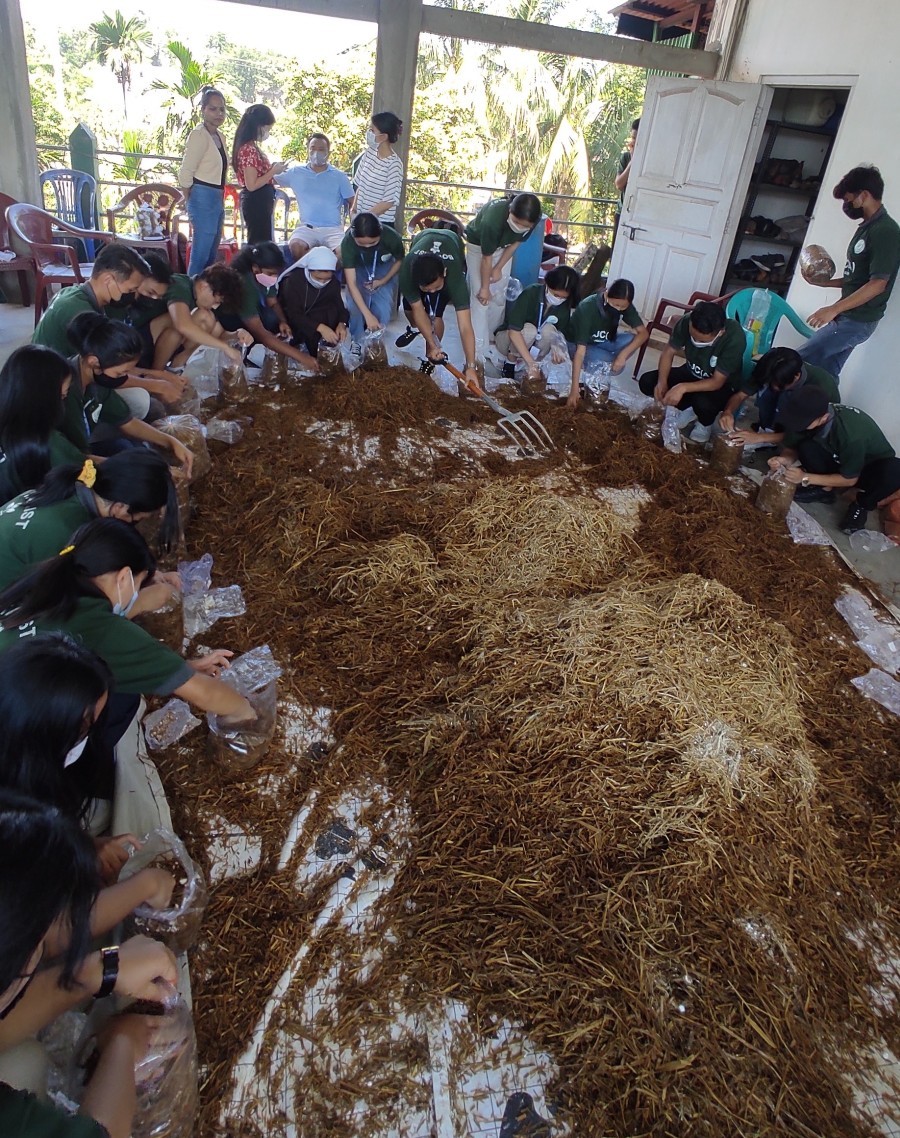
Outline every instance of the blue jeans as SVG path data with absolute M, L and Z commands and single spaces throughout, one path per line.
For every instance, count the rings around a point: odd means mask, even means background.
M 819 329 L 797 350 L 805 362 L 823 368 L 835 377 L 839 376 L 842 369 L 854 348 L 868 339 L 876 329 L 878 321 L 863 322 L 842 316 Z
M 618 353 L 628 346 L 635 337 L 634 333 L 619 329 L 615 341 L 602 341 L 598 343 L 592 343 L 587 346 L 583 368 L 588 369 L 599 364 L 607 364 L 611 366 Z
M 197 275 L 216 260 L 221 239 L 224 217 L 224 205 L 222 189 L 195 184 L 191 190 L 187 205 L 187 209 L 192 229 L 192 241 L 190 261 L 187 272 L 191 276 Z
M 386 327 L 390 321 L 396 309 L 396 279 L 373 292 L 369 292 L 365 286 L 369 279 L 364 269 L 356 268 L 356 283 L 369 309 L 382 325 Z M 352 340 L 359 343 L 366 330 L 365 320 L 348 288 L 346 299 L 350 318 L 349 329 Z M 386 262 L 377 261 L 375 268 L 375 276 L 378 280 L 385 277 L 395 263 L 393 260 Z

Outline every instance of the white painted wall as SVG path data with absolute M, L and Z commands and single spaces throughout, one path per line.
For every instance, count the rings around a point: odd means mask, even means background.
M 845 172 L 859 163 L 873 163 L 880 168 L 886 183 L 884 202 L 889 213 L 900 222 L 900 148 L 897 144 L 897 109 L 900 103 L 900 8 L 899 0 L 868 0 L 854 5 L 842 0 L 751 0 L 726 79 L 789 86 L 852 87 L 807 239 L 828 248 L 840 273 L 855 224 L 842 214 L 839 203 L 831 197 L 831 189 Z M 840 377 L 842 399 L 873 414 L 900 454 L 900 284 L 898 280 L 883 320 L 867 343 L 854 351 Z M 787 298 L 792 307 L 803 317 L 839 296 L 838 292 L 809 286 L 797 273 Z M 782 342 L 795 345 L 800 339 L 791 329 Z

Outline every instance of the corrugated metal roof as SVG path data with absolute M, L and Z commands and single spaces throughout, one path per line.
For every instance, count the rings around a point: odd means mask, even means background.
M 617 17 L 617 33 L 647 40 L 663 40 L 680 37 L 687 33 L 696 32 L 701 39 L 696 46 L 701 46 L 707 32 L 715 0 L 667 0 L 660 2 L 653 0 L 628 0 L 612 10 L 611 14 Z

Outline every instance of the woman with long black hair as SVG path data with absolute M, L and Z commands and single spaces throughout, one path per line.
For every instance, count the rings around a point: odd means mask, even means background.
M 0 370 L 0 503 L 4 503 L 26 490 L 36 487 L 54 465 L 66 462 L 81 462 L 82 452 L 63 434 L 64 404 L 73 381 L 72 367 L 64 358 L 51 349 L 38 345 L 27 345 L 14 351 Z
M 559 265 L 548 273 L 543 281 L 526 287 L 510 307 L 505 323 L 495 334 L 496 349 L 505 359 L 502 373 L 504 378 L 514 379 L 516 362 L 523 361 L 527 378 L 536 378 L 539 373 L 537 362 L 552 350 L 550 332 L 557 330 L 566 341 L 570 341 L 573 311 L 578 302 L 580 278 L 573 268 Z M 563 353 L 560 362 L 568 358 L 564 346 Z M 536 344 L 538 348 L 533 356 L 532 351 Z
M 393 281 L 400 271 L 405 253 L 404 245 L 395 230 L 383 225 L 375 213 L 359 213 L 354 219 L 341 245 L 341 259 L 347 288 L 350 319 L 350 335 L 359 344 L 366 330 L 374 331 L 387 326 L 396 307 Z
M 245 227 L 245 241 L 249 244 L 274 240 L 273 219 L 275 196 L 274 178 L 286 170 L 286 162 L 272 163 L 258 145 L 267 138 L 275 119 L 271 109 L 262 104 L 253 104 L 246 109 L 235 132 L 232 151 L 232 165 L 241 188 L 240 205 Z
M 177 495 L 168 464 L 162 456 L 148 449 L 140 448 L 114 455 L 96 466 L 92 460 L 56 467 L 49 472 L 39 487 L 15 498 L 0 511 L 0 589 L 7 587 L 38 563 L 58 552 L 79 527 L 98 517 L 113 517 L 133 525 L 162 512 L 158 541 L 161 549 L 168 550 L 179 536 L 179 515 Z
M 567 402 L 568 407 L 576 407 L 580 397 L 579 385 L 583 367 L 599 363 L 608 365 L 610 374 L 617 375 L 623 371 L 629 358 L 635 354 L 649 337 L 649 333 L 640 314 L 634 306 L 635 287 L 631 281 L 621 278 L 610 283 L 606 289 L 587 297 L 578 305 L 573 316 L 571 338 L 576 345 L 573 359 L 572 384 Z M 620 322 L 627 324 L 628 331 L 622 332 Z

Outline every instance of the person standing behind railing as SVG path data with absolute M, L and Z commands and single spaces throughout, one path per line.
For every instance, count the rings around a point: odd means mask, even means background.
M 178 177 L 192 227 L 192 245 L 188 272 L 192 276 L 199 274 L 216 259 L 224 221 L 224 189 L 228 164 L 228 158 L 224 140 L 219 129 L 224 122 L 226 114 L 225 100 L 220 91 L 208 86 L 203 92 L 200 103 L 202 123 L 189 133 Z
M 258 145 L 268 137 L 275 120 L 271 109 L 262 104 L 254 104 L 247 108 L 236 130 L 232 152 L 232 163 L 238 181 L 242 188 L 240 198 L 241 212 L 245 227 L 245 243 L 253 245 L 266 241 L 272 241 L 274 236 L 273 223 L 275 196 L 274 178 L 286 170 L 285 162 L 272 163 Z
M 353 181 L 357 189 L 351 212 L 353 217 L 363 213 L 375 214 L 382 224 L 395 227 L 396 211 L 401 195 L 404 172 L 403 162 L 391 146 L 400 138 L 403 122 L 390 111 L 373 114 L 366 135 L 367 148 L 363 153 L 356 168 Z

